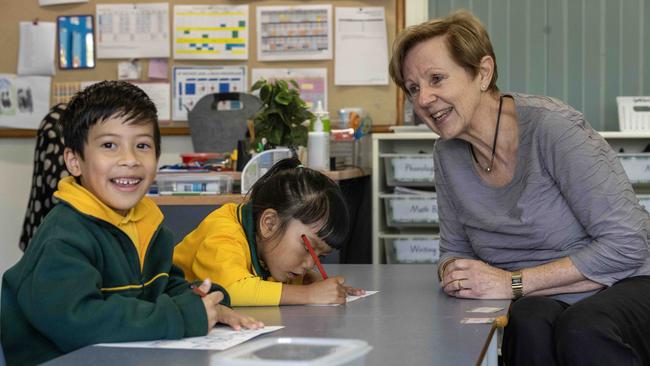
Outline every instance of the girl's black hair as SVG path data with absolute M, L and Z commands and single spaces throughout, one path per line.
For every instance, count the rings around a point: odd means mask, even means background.
M 333 248 L 340 249 L 348 235 L 349 227 L 349 213 L 344 197 L 338 185 L 323 173 L 302 166 L 301 162 L 295 158 L 287 158 L 278 162 L 253 185 L 249 193 L 254 222 L 257 223 L 262 213 L 267 209 L 274 209 L 280 217 L 280 229 L 277 233 L 283 233 L 291 219 L 296 219 L 307 225 L 323 221 L 323 225 L 316 235 Z

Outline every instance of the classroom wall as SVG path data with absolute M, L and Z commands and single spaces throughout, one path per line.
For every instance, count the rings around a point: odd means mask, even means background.
M 605 131 L 615 131 L 619 129 L 616 96 L 650 96 L 650 0 L 429 0 L 429 18 L 435 18 L 443 16 L 456 9 L 468 9 L 477 15 L 487 28 L 494 46 L 498 67 L 498 85 L 501 90 L 553 96 L 563 100 L 582 112 L 595 129 Z

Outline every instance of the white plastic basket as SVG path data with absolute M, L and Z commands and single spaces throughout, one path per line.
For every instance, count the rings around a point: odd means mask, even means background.
M 619 129 L 622 131 L 650 131 L 650 96 L 638 96 L 636 97 L 622 96 L 616 98 L 618 107 Z

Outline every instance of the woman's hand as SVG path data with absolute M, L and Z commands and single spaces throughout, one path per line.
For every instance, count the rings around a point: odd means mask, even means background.
M 506 271 L 489 265 L 482 261 L 469 259 L 456 259 L 446 267 L 443 276 L 441 285 L 444 292 L 451 296 L 462 298 L 487 299 L 510 299 L 513 297 L 511 283 L 511 272 Z
M 223 305 L 217 305 L 218 318 L 218 322 L 223 324 L 227 324 L 235 330 L 241 330 L 242 327 L 246 329 L 257 329 L 265 327 L 263 323 L 249 316 L 241 314 Z

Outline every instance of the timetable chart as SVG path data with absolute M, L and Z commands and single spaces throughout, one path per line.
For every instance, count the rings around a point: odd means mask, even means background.
M 289 7 L 277 6 L 257 7 L 258 51 L 258 59 L 268 61 L 291 60 L 309 60 L 332 59 L 331 5 L 312 5 Z
M 248 58 L 248 5 L 233 6 L 227 5 L 201 5 L 181 6 L 174 6 L 174 59 L 232 59 L 239 60 Z

